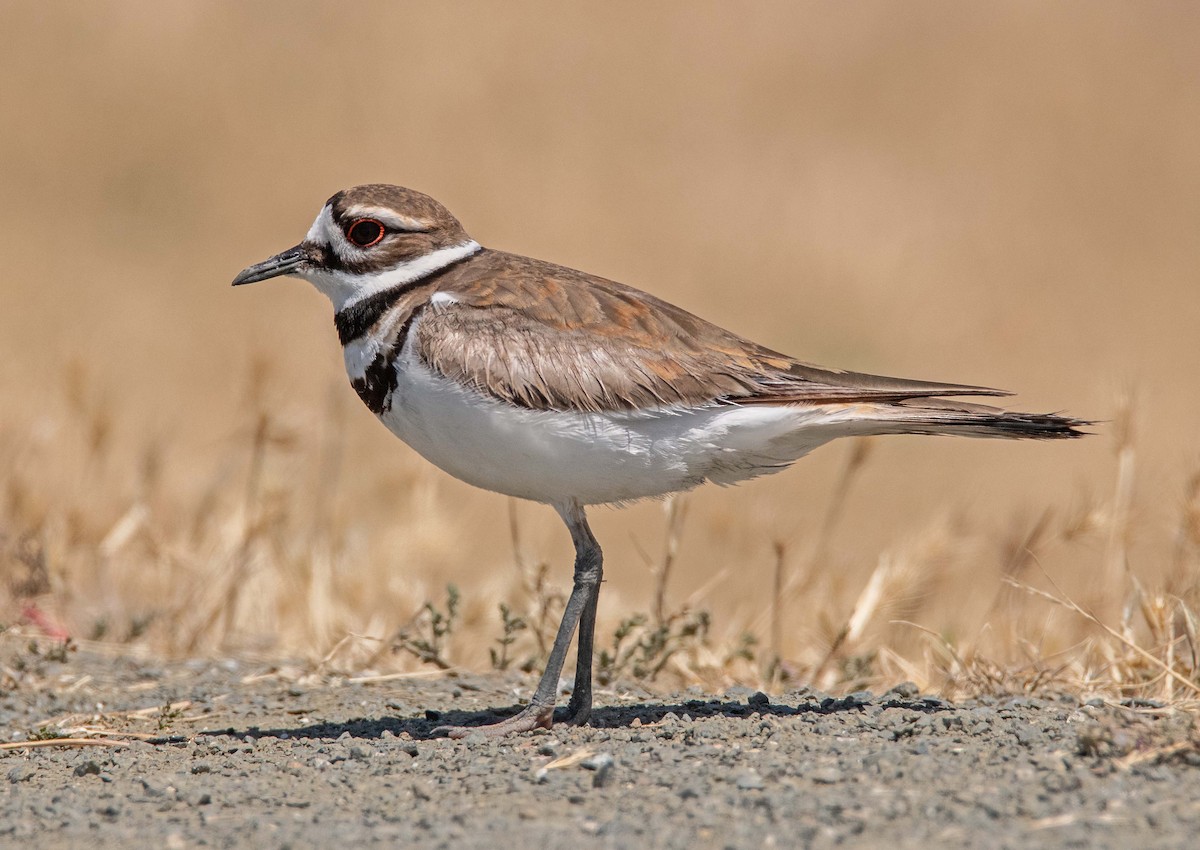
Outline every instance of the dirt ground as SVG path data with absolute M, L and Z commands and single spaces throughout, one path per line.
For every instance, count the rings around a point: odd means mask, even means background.
M 1191 847 L 1200 824 L 1200 740 L 1190 715 L 1148 705 L 1115 705 L 1072 698 L 995 697 L 950 704 L 903 686 L 881 695 L 862 693 L 836 698 L 805 689 L 771 697 L 739 687 L 718 695 L 693 691 L 664 695 L 634 687 L 600 690 L 592 728 L 562 727 L 503 740 L 429 738 L 438 723 L 483 722 L 529 693 L 526 679 L 447 674 L 359 679 L 306 674 L 299 668 L 231 660 L 167 663 L 75 651 L 62 660 L 9 651 L 0 696 L 0 846 L 325 847 L 333 846 L 714 848 L 862 846 L 925 847 Z M 11 743 L 34 738 L 41 746 L 13 747 Z

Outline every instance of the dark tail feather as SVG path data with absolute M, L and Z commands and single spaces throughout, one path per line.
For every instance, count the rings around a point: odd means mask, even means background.
M 1010 411 L 990 406 L 948 402 L 931 399 L 890 404 L 883 419 L 888 433 L 949 434 L 982 437 L 1042 439 L 1078 438 L 1090 433 L 1081 429 L 1096 423 L 1052 413 L 1039 414 Z

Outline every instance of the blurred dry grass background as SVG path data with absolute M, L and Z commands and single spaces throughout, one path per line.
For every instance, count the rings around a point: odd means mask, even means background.
M 499 632 L 498 599 L 525 615 L 555 600 L 538 576 L 561 588 L 569 582 L 569 541 L 550 510 L 473 490 L 435 470 L 383 431 L 347 387 L 326 301 L 299 281 L 230 290 L 238 269 L 296 242 L 330 193 L 361 181 L 405 183 L 442 199 L 482 243 L 560 262 L 638 285 L 771 346 L 829 366 L 1018 389 L 1017 406 L 1116 421 L 1079 444 L 1021 444 L 909 438 L 831 446 L 774 479 L 693 494 L 672 535 L 661 503 L 592 513 L 609 565 L 601 616 L 606 636 L 633 611 L 653 611 L 656 579 L 671 562 L 662 610 L 712 612 L 707 644 L 688 643 L 671 664 L 681 676 L 815 679 L 831 687 L 910 678 L 941 687 L 1019 687 L 1063 677 L 1101 689 L 1146 680 L 1160 693 L 1188 687 L 1161 665 L 1194 676 L 1200 506 L 1196 329 L 1200 324 L 1200 8 L 1190 3 L 614 3 L 584 10 L 555 3 L 5 3 L 0 8 L 0 374 L 0 621 L 30 631 L 60 625 L 78 637 L 134 641 L 158 653 L 258 651 L 353 667 L 416 664 L 387 641 L 455 583 L 462 611 L 444 653 L 452 662 L 482 668 Z M 1078 601 L 1119 632 L 1116 638 L 1063 605 L 1005 583 L 1006 578 Z M 529 628 L 512 652 L 536 653 Z M 750 633 L 754 663 L 736 657 Z

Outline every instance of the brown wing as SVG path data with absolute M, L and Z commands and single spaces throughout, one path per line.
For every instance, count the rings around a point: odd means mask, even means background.
M 439 374 L 506 402 L 533 409 L 605 411 L 714 403 L 810 403 L 896 400 L 949 395 L 1005 395 L 1001 391 L 978 387 L 913 381 L 825 369 L 806 364 L 763 347 L 631 287 L 544 262 L 488 250 L 462 266 L 437 287 L 455 300 L 426 309 L 417 328 L 416 347 L 423 361 Z

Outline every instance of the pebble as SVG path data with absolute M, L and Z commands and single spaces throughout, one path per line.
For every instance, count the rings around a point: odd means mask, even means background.
M 891 688 L 884 696 L 901 699 L 912 699 L 919 696 L 920 691 L 917 685 L 910 681 L 906 681 Z
M 614 760 L 613 757 L 609 752 L 599 752 L 585 759 L 580 763 L 583 768 L 590 770 L 596 770 L 613 765 Z
M 152 797 L 162 797 L 167 796 L 167 792 L 165 788 L 161 787 L 157 784 L 149 781 L 143 778 L 138 778 L 137 781 L 142 787 L 147 796 Z
M 755 771 L 747 771 L 737 775 L 735 782 L 737 788 L 741 790 L 760 790 L 765 788 L 765 783 L 761 776 Z
M 224 673 L 176 675 L 183 665 L 163 664 L 157 690 L 124 690 L 144 679 L 122 677 L 120 662 L 97 656 L 86 663 L 99 684 L 51 704 L 39 691 L 18 689 L 0 696 L 0 728 L 21 731 L 48 717 L 92 710 L 101 701 L 113 712 L 220 695 L 222 733 L 209 724 L 191 741 L 177 739 L 114 750 L 53 748 L 0 753 L 7 782 L 0 797 L 0 844 L 7 846 L 365 846 L 373 843 L 492 850 L 498 846 L 654 847 L 669 850 L 700 848 L 891 846 L 900 849 L 966 844 L 980 835 L 989 846 L 1027 846 L 1031 828 L 1053 845 L 1115 849 L 1142 845 L 1148 833 L 1165 846 L 1190 846 L 1200 826 L 1200 749 L 1164 749 L 1189 741 L 1189 717 L 1141 715 L 1118 707 L 1040 696 L 1024 703 L 1001 697 L 949 704 L 902 685 L 878 696 L 862 691 L 836 697 L 805 687 L 769 698 L 750 688 L 715 696 L 697 688 L 684 695 L 647 694 L 620 686 L 597 689 L 596 729 L 567 727 L 504 739 L 426 739 L 432 727 L 419 706 L 473 711 L 513 703 L 512 679 L 478 678 L 482 692 L 462 687 L 468 706 L 453 706 L 445 679 L 415 680 L 354 689 L 315 675 L 304 688 L 306 716 L 299 716 L 277 680 L 226 679 Z M 1162 749 L 1163 755 L 1129 766 L 1119 765 L 1121 757 Z M 539 774 L 538 766 L 569 755 L 579 759 Z
M 820 784 L 835 784 L 843 781 L 844 775 L 842 771 L 835 767 L 830 767 L 818 767 L 808 771 L 806 775 L 813 781 Z
M 592 782 L 593 787 L 603 787 L 610 782 L 615 761 L 612 755 L 607 752 L 600 752 L 584 760 L 580 765 L 586 769 L 595 771 Z

